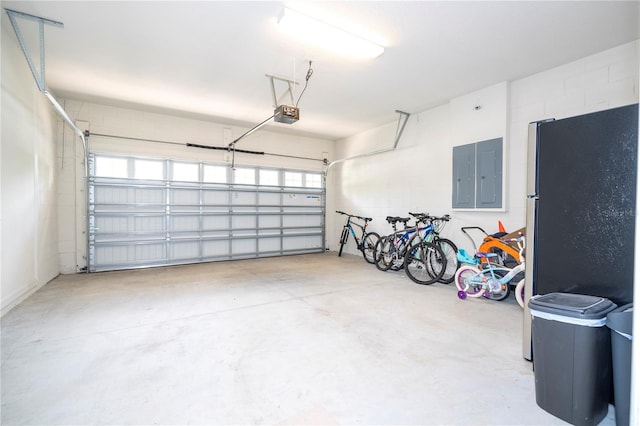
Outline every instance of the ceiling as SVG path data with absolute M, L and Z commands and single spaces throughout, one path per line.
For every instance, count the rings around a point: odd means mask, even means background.
M 503 81 L 518 79 L 640 38 L 639 33 L 639 2 L 587 1 L 440 2 L 436 1 L 251 2 L 81 1 L 3 1 L 1 6 L 64 23 L 64 29 L 45 25 L 46 85 L 57 96 L 225 122 L 250 128 L 273 114 L 272 90 L 266 73 L 301 82 L 294 86 L 295 99 L 300 95 L 310 59 L 314 73 L 300 102 L 300 120 L 293 124 L 269 123 L 272 130 L 337 139 L 396 120 L 395 110 L 416 113 L 444 103 L 453 98 Z M 278 29 L 277 17 L 285 5 L 360 35 L 370 37 L 386 47 L 384 55 L 372 60 L 352 60 L 302 45 L 295 34 L 286 34 Z M 284 93 L 285 86 L 276 86 L 277 97 Z

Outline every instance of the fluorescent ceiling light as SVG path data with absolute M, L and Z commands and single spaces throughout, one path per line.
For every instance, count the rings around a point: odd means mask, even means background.
M 367 58 L 372 59 L 381 55 L 384 51 L 384 47 L 348 32 L 285 7 L 278 21 L 280 26 L 288 33 L 288 37 L 305 41 L 320 47 L 356 58 Z

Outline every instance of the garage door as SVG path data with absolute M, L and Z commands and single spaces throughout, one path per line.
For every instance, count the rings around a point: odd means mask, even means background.
M 93 153 L 89 157 L 89 268 L 90 272 L 213 261 L 321 252 L 325 250 L 324 226 L 325 198 L 324 181 L 321 172 L 238 166 L 234 171 L 227 164 L 219 164 L 136 157 L 127 157 Z

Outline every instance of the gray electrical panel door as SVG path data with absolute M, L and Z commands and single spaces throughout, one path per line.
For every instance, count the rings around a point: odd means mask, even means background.
M 476 208 L 498 208 L 502 207 L 502 139 L 500 138 L 476 143 L 476 160 L 477 164 L 476 169 Z
M 475 156 L 475 144 L 466 144 L 468 145 L 457 146 L 453 148 L 453 181 L 452 208 L 471 208 L 475 207 L 475 169 L 476 165 Z
M 502 138 L 498 138 L 480 142 L 453 147 L 452 201 L 452 208 L 470 209 L 495 208 L 502 208 Z

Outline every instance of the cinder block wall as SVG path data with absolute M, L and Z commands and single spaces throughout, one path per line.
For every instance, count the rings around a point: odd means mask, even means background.
M 58 274 L 58 215 L 56 195 L 57 191 L 56 132 L 56 121 L 53 110 L 45 97 L 39 92 L 6 14 L 2 12 L 1 61 L 2 72 L 0 170 L 0 294 L 2 314 L 27 297 Z
M 480 226 L 491 233 L 497 231 L 497 221 L 501 220 L 508 230 L 515 230 L 525 225 L 527 128 L 529 122 L 550 118 L 559 119 L 639 102 L 638 87 L 639 42 L 635 41 L 519 80 L 498 84 L 452 100 L 447 104 L 412 115 L 396 151 L 344 162 L 331 171 L 338 210 L 373 216 L 372 230 L 387 234 L 391 228 L 383 219 L 388 215 L 405 215 L 409 211 L 427 211 L 433 214 L 451 214 L 453 218 L 444 234 L 466 249 L 472 249 L 471 242 L 459 231 L 462 226 Z M 491 211 L 454 211 L 451 207 L 452 169 L 452 147 L 496 137 L 504 137 L 504 209 Z M 341 158 L 392 146 L 396 127 L 396 122 L 336 142 L 337 157 Z M 336 249 L 341 224 L 337 223 L 336 227 L 327 233 L 329 248 Z M 348 251 L 356 254 L 354 245 L 349 245 Z M 478 110 L 474 109 L 475 104 L 482 107 Z

